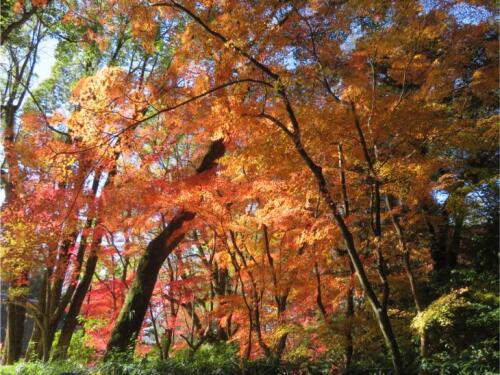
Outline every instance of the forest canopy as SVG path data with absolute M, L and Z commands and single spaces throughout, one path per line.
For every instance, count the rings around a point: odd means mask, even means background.
M 1 118 L 3 141 L 1 152 L 1 373 L 202 374 L 495 374 L 499 372 L 498 232 L 499 228 L 499 119 L 498 20 L 494 3 L 486 0 L 184 0 L 5 0 L 1 10 Z

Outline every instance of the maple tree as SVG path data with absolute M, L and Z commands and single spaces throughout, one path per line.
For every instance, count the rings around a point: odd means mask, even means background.
M 465 347 L 453 334 L 446 336 L 451 346 L 439 341 L 439 314 L 466 306 L 466 298 L 481 298 L 470 290 L 492 290 L 470 281 L 466 292 L 460 275 L 468 268 L 497 278 L 498 198 L 498 33 L 494 26 L 492 5 L 485 1 L 220 1 L 75 1 L 12 2 L 2 14 L 2 42 L 9 54 L 4 82 L 6 96 L 2 108 L 4 135 L 2 242 L 2 279 L 9 282 L 8 326 L 3 361 L 10 364 L 22 357 L 47 361 L 67 358 L 80 327 L 99 358 L 108 363 L 119 353 L 142 355 L 154 348 L 164 362 L 186 349 L 193 355 L 207 345 L 236 344 L 241 358 L 248 362 L 263 358 L 271 363 L 325 362 L 330 373 L 353 370 L 358 365 L 391 367 L 395 375 L 422 371 L 446 350 L 458 357 Z M 31 79 L 37 62 L 38 44 L 49 36 L 59 41 L 51 77 L 34 88 Z M 35 322 L 28 349 L 22 342 L 25 314 Z M 495 342 L 484 325 L 476 339 L 478 343 Z

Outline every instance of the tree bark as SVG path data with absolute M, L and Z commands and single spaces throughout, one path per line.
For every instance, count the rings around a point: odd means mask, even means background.
M 24 333 L 24 323 L 26 312 L 25 307 L 11 303 L 8 298 L 6 302 L 7 310 L 7 324 L 2 363 L 7 365 L 15 362 L 20 358 L 22 350 L 22 340 Z M 13 148 L 15 140 L 14 135 L 15 116 L 19 105 L 10 105 L 6 106 L 2 106 L 2 111 L 5 118 L 6 125 L 4 139 L 5 158 L 9 165 L 8 178 L 3 177 L 2 180 L 5 180 L 5 200 L 3 206 L 8 206 L 15 198 L 15 175 L 17 178 L 17 165 L 16 156 Z
M 7 328 L 5 348 L 3 364 L 7 365 L 12 364 L 21 358 L 24 329 L 24 324 L 26 313 L 25 307 L 18 304 L 10 303 L 7 306 L 8 311 L 7 318 Z
M 134 345 L 148 307 L 161 266 L 171 252 L 184 238 L 185 232 L 182 228 L 184 223 L 190 221 L 196 216 L 193 212 L 185 211 L 175 215 L 167 227 L 154 239 L 149 244 L 145 252 L 139 261 L 135 278 L 129 290 L 123 307 L 111 334 L 111 338 L 107 346 L 107 355 L 114 351 L 124 352 Z
M 181 211 L 175 215 L 166 228 L 155 238 L 149 243 L 143 256 L 140 258 L 135 278 L 128 292 L 123 306 L 116 323 L 112 331 L 110 340 L 107 345 L 106 358 L 114 351 L 124 352 L 134 346 L 147 310 L 160 269 L 167 257 L 183 239 L 186 231 L 184 224 L 194 219 L 195 213 L 187 211 Z M 214 167 L 217 159 L 224 155 L 225 149 L 222 138 L 212 142 L 207 152 L 196 170 L 196 174 L 200 174 Z
M 320 193 L 329 208 L 338 227 L 345 241 L 346 248 L 361 285 L 371 306 L 376 319 L 383 336 L 386 345 L 390 352 L 395 374 L 398 375 L 402 374 L 402 360 L 397 342 L 386 310 L 384 309 L 375 293 L 366 273 L 364 267 L 358 254 L 354 239 L 342 216 L 340 215 L 327 187 L 327 183 L 321 167 L 314 162 L 304 148 L 298 134 L 292 134 L 291 137 L 297 151 L 313 174 L 317 182 Z
M 5 186 L 5 197 L 2 208 L 9 206 L 16 197 L 16 185 L 19 180 L 19 172 L 17 156 L 15 149 L 15 129 L 16 115 L 22 104 L 33 76 L 39 44 L 42 38 L 41 26 L 38 22 L 33 29 L 33 33 L 27 54 L 22 58 L 18 56 L 11 56 L 15 69 L 11 70 L 12 85 L 4 94 L 1 111 L 2 118 L 5 122 L 4 137 L 4 155 L 8 168 L 8 172 L 0 171 L 0 180 Z M 26 311 L 25 307 L 7 301 L 7 329 L 4 355 L 2 363 L 11 363 L 17 361 L 22 353 L 22 344 Z M 2 46 L 8 39 L 10 33 L 26 21 L 22 16 L 21 19 L 1 26 L 0 42 Z
M 265 251 L 271 271 L 273 281 L 274 297 L 276 303 L 277 309 L 277 314 L 278 322 L 282 321 L 282 316 L 286 309 L 287 304 L 288 292 L 287 290 L 284 291 L 280 290 L 277 273 L 274 264 L 274 260 L 270 248 L 270 243 L 268 230 L 267 225 L 264 224 L 262 227 L 263 231 L 263 235 L 264 247 Z M 281 358 L 286 347 L 286 343 L 288 335 L 288 333 L 283 333 L 279 338 L 274 351 L 276 360 L 279 362 Z M 318 293 L 318 298 L 321 292 L 319 288 Z
M 346 342 L 346 346 L 344 355 L 345 359 L 345 368 L 348 369 L 352 363 L 352 358 L 354 350 L 352 330 L 354 314 L 354 279 L 355 271 L 350 258 L 349 261 L 349 266 L 351 277 L 348 291 L 346 299 L 346 309 L 345 313 L 346 321 L 346 329 L 345 334 Z M 347 190 L 347 185 L 344 165 L 345 161 L 342 144 L 338 143 L 338 163 L 340 174 L 340 182 L 341 186 L 343 207 L 344 211 L 343 214 L 344 218 L 348 218 L 350 213 L 349 206 L 349 200 Z
M 164 360 L 168 359 L 169 355 L 170 348 L 173 340 L 173 329 L 169 328 L 167 328 L 162 338 L 161 343 L 161 355 L 163 360 Z
M 61 359 L 66 357 L 70 342 L 78 322 L 77 318 L 79 314 L 87 292 L 90 286 L 96 266 L 98 258 L 96 254 L 96 250 L 100 243 L 101 239 L 100 237 L 97 241 L 93 241 L 91 254 L 87 260 L 85 271 L 83 277 L 75 291 L 58 341 L 54 355 L 54 359 Z
M 409 281 L 411 293 L 412 295 L 417 313 L 421 313 L 423 310 L 423 305 L 417 290 L 415 278 L 411 265 L 410 256 L 410 249 L 408 249 L 404 236 L 403 229 L 397 216 L 392 211 L 393 207 L 392 206 L 390 197 L 386 195 L 385 200 L 387 208 L 390 214 L 391 220 L 395 229 L 401 249 L 403 252 L 403 261 L 405 272 Z M 426 359 L 427 355 L 427 332 L 424 330 L 420 338 L 419 348 L 421 357 Z
M 353 340 L 352 330 L 354 314 L 354 281 L 351 276 L 351 281 L 349 287 L 347 295 L 347 304 L 345 313 L 347 326 L 346 329 L 346 337 L 345 360 L 345 366 L 347 369 L 351 366 L 354 349 Z M 351 262 L 349 260 L 350 271 L 351 269 L 351 275 L 354 275 L 355 271 L 353 267 Z
M 387 346 L 391 354 L 395 375 L 401 375 L 403 366 L 400 352 L 387 313 L 384 312 L 368 278 L 356 248 L 352 234 L 342 217 L 338 212 L 336 204 L 327 188 L 327 182 L 320 166 L 315 163 L 303 147 L 300 132 L 300 126 L 291 104 L 287 96 L 285 87 L 278 74 L 274 72 L 267 66 L 249 54 L 241 48 L 233 44 L 233 50 L 238 54 L 243 57 L 252 65 L 263 73 L 275 84 L 277 95 L 282 100 L 293 130 L 277 119 L 268 115 L 264 117 L 270 120 L 291 139 L 297 152 L 312 173 L 317 184 L 321 195 L 329 208 L 344 239 L 348 253 L 357 275 L 371 305 Z M 169 6 L 176 8 L 186 14 L 203 28 L 207 32 L 223 43 L 227 43 L 229 39 L 213 29 L 192 11 L 182 5 L 172 1 Z

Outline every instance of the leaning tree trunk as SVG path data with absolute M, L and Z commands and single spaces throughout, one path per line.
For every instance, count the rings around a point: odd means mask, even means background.
M 125 351 L 130 348 L 134 344 L 143 322 L 161 266 L 171 252 L 180 242 L 184 237 L 186 231 L 182 229 L 183 224 L 193 219 L 196 215 L 191 212 L 185 211 L 176 215 L 165 229 L 154 239 L 149 244 L 139 263 L 134 281 L 129 290 L 123 307 L 119 315 L 117 322 L 112 331 L 110 340 L 107 346 L 107 354 L 113 351 Z
M 82 278 L 72 296 L 70 304 L 53 357 L 54 359 L 58 360 L 66 358 L 73 334 L 78 324 L 78 316 L 92 281 L 98 260 L 97 251 L 101 243 L 103 236 L 101 235 L 96 236 L 96 232 L 94 227 L 94 234 L 90 249 L 90 253 L 87 259 L 85 270 Z M 102 179 L 102 170 L 96 170 L 92 186 L 92 193 L 96 198 L 99 184 Z M 82 264 L 87 242 L 86 236 L 83 236 L 80 247 L 81 255 L 78 260 L 80 265 Z M 116 162 L 114 166 L 110 171 L 107 179 L 104 185 L 104 189 L 112 180 L 117 172 Z M 96 219 L 94 220 L 90 218 L 87 220 L 86 229 L 90 229 L 94 221 L 98 220 L 98 215 L 96 211 L 95 215 Z M 118 158 L 121 153 L 115 153 L 115 162 Z M 81 272 L 79 269 L 77 275 Z
M 385 343 L 391 354 L 395 375 L 402 374 L 403 363 L 399 349 L 387 312 L 383 310 L 379 301 L 367 276 L 356 247 L 353 236 L 341 215 L 337 212 L 337 206 L 328 189 L 326 179 L 320 166 L 316 164 L 304 148 L 301 137 L 299 122 L 294 112 L 292 105 L 287 96 L 286 89 L 280 76 L 267 66 L 249 55 L 242 49 L 236 47 L 234 51 L 244 58 L 252 65 L 259 70 L 275 84 L 278 97 L 282 100 L 293 130 L 288 127 L 278 119 L 268 115 L 261 115 L 272 122 L 290 138 L 294 145 L 295 149 L 312 173 L 319 189 L 320 194 L 329 208 L 346 244 L 346 247 L 361 285 L 366 294 L 383 335 Z M 186 7 L 174 2 L 172 6 L 186 14 L 210 34 L 223 43 L 227 43 L 230 39 L 213 30 L 199 17 Z
M 77 318 L 92 280 L 96 266 L 98 258 L 95 252 L 97 246 L 99 245 L 101 239 L 100 237 L 96 247 L 93 246 L 97 243 L 93 243 L 92 253 L 87 260 L 85 271 L 82 279 L 79 283 L 71 302 L 64 324 L 62 328 L 54 355 L 54 359 L 66 358 L 70 342 L 78 322 Z
M 400 375 L 403 369 L 402 360 L 398 345 L 386 310 L 380 302 L 367 275 L 360 257 L 357 250 L 353 236 L 342 216 L 337 209 L 337 205 L 333 199 L 327 187 L 327 182 L 321 167 L 314 162 L 304 148 L 298 133 L 292 133 L 291 138 L 297 151 L 313 174 L 317 183 L 320 194 L 329 208 L 345 242 L 347 252 L 350 258 L 357 276 L 362 287 L 371 306 L 377 322 L 382 333 L 386 345 L 391 354 L 391 358 L 395 374 Z M 297 130 L 299 125 L 296 125 Z M 295 122 L 297 121 L 293 116 Z
M 168 256 L 182 240 L 186 232 L 183 225 L 195 218 L 195 213 L 187 211 L 182 211 L 175 215 L 166 228 L 155 238 L 149 243 L 144 254 L 140 258 L 135 278 L 128 292 L 123 306 L 116 323 L 111 333 L 111 337 L 108 343 L 106 356 L 113 352 L 118 351 L 122 352 L 133 347 L 143 322 L 161 267 Z M 200 165 L 196 170 L 196 174 L 200 174 L 214 167 L 217 159 L 225 154 L 224 140 L 220 139 L 212 142 Z
M 424 309 L 423 304 L 417 290 L 415 276 L 411 267 L 410 254 L 410 250 L 407 246 L 403 230 L 398 217 L 392 212 L 393 209 L 390 197 L 386 194 L 385 199 L 386 205 L 398 238 L 400 248 L 403 252 L 403 261 L 404 267 L 410 286 L 410 288 L 415 307 L 418 314 L 422 313 L 423 309 Z M 426 358 L 428 356 L 427 349 L 427 337 L 428 335 L 425 329 L 424 330 L 420 337 L 420 354 L 422 358 Z

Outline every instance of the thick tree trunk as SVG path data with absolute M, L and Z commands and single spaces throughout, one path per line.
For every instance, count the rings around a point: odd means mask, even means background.
M 26 311 L 25 307 L 14 303 L 7 303 L 7 326 L 6 339 L 3 359 L 2 363 L 6 365 L 11 364 L 19 360 L 22 354 L 22 347 L 24 331 L 24 323 L 26 315 Z
M 154 239 L 148 245 L 144 254 L 140 259 L 134 280 L 128 292 L 123 306 L 116 323 L 112 331 L 110 341 L 108 342 L 106 356 L 115 351 L 125 351 L 134 346 L 145 316 L 161 266 L 172 251 L 183 240 L 186 230 L 183 225 L 195 217 L 194 213 L 185 210 L 175 215 L 166 228 Z M 223 156 L 225 152 L 225 148 L 222 138 L 212 142 L 207 152 L 196 170 L 196 174 L 200 174 L 214 167 L 216 160 Z
M 135 278 L 129 290 L 123 307 L 111 334 L 111 338 L 107 346 L 107 355 L 114 351 L 125 351 L 129 349 L 133 346 L 138 335 L 154 289 L 161 266 L 171 252 L 181 241 L 184 237 L 185 233 L 183 229 L 183 224 L 193 219 L 195 214 L 186 211 L 178 214 L 174 217 L 166 228 L 154 239 L 149 244 L 145 252 L 139 261 Z

